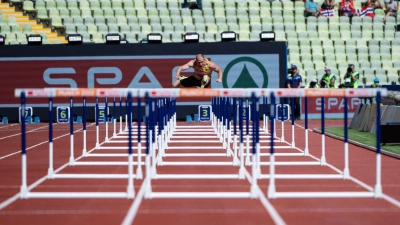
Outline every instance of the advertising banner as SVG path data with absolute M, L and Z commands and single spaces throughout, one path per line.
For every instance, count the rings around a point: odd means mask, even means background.
M 164 88 L 171 88 L 174 81 L 176 72 L 179 67 L 195 57 L 195 55 L 165 55 L 161 56 L 110 56 L 88 57 L 36 57 L 14 58 L 0 58 L 1 77 L 3 81 L 0 90 L 1 97 L 0 106 L 17 106 L 21 100 L 14 97 L 14 88 L 54 88 L 58 87 L 79 88 L 92 88 L 96 87 L 109 88 L 143 88 L 147 89 Z M 223 78 L 222 83 L 217 83 L 218 74 L 213 71 L 211 84 L 211 88 L 279 88 L 279 54 L 260 54 L 236 55 L 230 54 L 228 55 L 204 55 L 210 60 L 216 63 L 223 71 Z M 194 98 L 179 101 L 182 102 L 209 102 L 210 98 Z M 28 104 L 46 104 L 48 99 L 29 99 Z M 191 76 L 194 70 L 190 69 L 180 75 Z M 65 99 L 55 99 L 53 103 L 69 102 Z M 81 100 L 78 99 L 74 101 L 80 104 Z M 93 102 L 89 98 L 88 103 Z
M 344 99 L 335 97 L 325 97 L 324 102 L 324 112 L 327 118 L 342 118 L 344 114 Z M 320 118 L 321 114 L 322 107 L 322 103 L 321 98 L 308 98 L 308 113 L 310 116 L 310 118 Z M 353 98 L 348 98 L 348 114 L 351 118 L 358 106 L 362 104 L 362 100 L 357 97 Z M 303 118 L 305 111 L 304 105 L 305 107 L 304 98 L 302 98 L 302 106 L 301 108 Z

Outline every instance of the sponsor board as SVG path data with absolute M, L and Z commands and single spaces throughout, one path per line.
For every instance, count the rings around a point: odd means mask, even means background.
M 2 70 L 0 76 L 6 82 L 2 82 L 0 92 L 1 96 L 0 105 L 19 104 L 19 99 L 14 97 L 14 89 L 19 88 L 136 88 L 148 89 L 171 88 L 174 81 L 176 72 L 179 67 L 196 56 L 166 56 L 120 57 L 116 56 L 104 57 L 52 57 L 13 59 L 15 58 L 0 59 L 0 66 Z M 211 88 L 279 88 L 279 54 L 254 54 L 252 55 L 206 55 L 206 57 L 217 64 L 223 70 L 223 78 L 222 83 L 217 83 L 218 73 L 212 72 Z M 210 93 L 179 101 L 204 102 L 210 102 Z M 28 104 L 48 103 L 46 99 L 29 99 Z M 193 68 L 185 71 L 180 75 L 189 76 L 193 73 Z M 68 96 L 69 91 L 59 91 L 57 96 Z M 54 103 L 64 103 L 65 99 L 54 99 Z M 90 97 L 87 102 L 96 102 Z M 78 99 L 74 102 L 80 103 L 82 99 Z M 82 91 L 81 95 L 86 96 Z
M 327 114 L 343 114 L 344 112 L 344 99 L 339 97 L 325 97 L 324 102 L 324 113 Z M 311 114 L 321 114 L 322 106 L 322 102 L 321 98 L 308 97 L 308 113 Z M 348 98 L 348 112 L 349 114 L 353 114 L 356 110 L 358 106 L 362 104 L 362 100 L 360 98 L 356 97 L 354 98 Z M 302 112 L 303 116 L 305 112 L 305 107 L 301 107 Z M 304 104 L 304 98 L 302 98 L 302 106 L 306 105 Z

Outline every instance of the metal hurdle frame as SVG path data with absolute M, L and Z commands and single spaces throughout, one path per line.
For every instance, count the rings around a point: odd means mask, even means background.
M 141 165 L 133 161 L 134 154 L 132 152 L 132 126 L 128 126 L 128 154 L 119 155 L 128 157 L 128 162 L 106 163 L 108 162 L 77 162 L 74 158 L 74 138 L 73 119 L 70 119 L 70 153 L 69 164 L 70 166 L 83 165 L 128 165 L 128 170 L 127 174 L 56 174 L 53 167 L 53 137 L 52 118 L 53 98 L 51 97 L 49 99 L 49 158 L 48 179 L 57 179 L 61 178 L 66 179 L 128 179 L 127 192 L 30 192 L 27 186 L 27 167 L 26 163 L 27 159 L 26 154 L 26 150 L 25 119 L 21 124 L 22 138 L 22 183 L 20 191 L 20 197 L 25 199 L 30 198 L 134 198 L 135 194 L 133 183 L 133 179 L 136 178 L 140 179 L 141 177 L 132 173 L 134 165 Z M 91 153 L 86 151 L 86 99 L 84 96 L 83 101 L 83 136 L 84 142 L 83 153 L 82 157 L 92 156 Z M 128 120 L 132 121 L 132 96 L 130 92 L 128 92 L 127 101 L 129 103 L 128 108 Z M 26 107 L 26 92 L 22 91 L 20 93 L 22 110 Z M 98 141 L 98 101 L 96 101 L 96 135 Z M 73 97 L 70 97 L 70 104 L 71 112 L 73 115 Z M 52 92 L 48 94 L 52 97 Z M 98 142 L 95 146 L 99 146 Z
M 282 156 L 308 156 L 308 153 L 306 154 L 300 149 L 296 148 L 294 140 L 295 140 L 294 115 L 291 119 L 291 130 L 292 142 L 290 143 L 284 140 L 284 126 L 285 122 L 283 119 L 281 122 L 281 136 L 277 138 L 276 131 L 276 118 L 269 120 L 275 124 L 272 128 L 271 134 L 268 130 L 268 123 L 269 119 L 267 115 L 266 115 L 268 111 L 273 111 L 268 109 L 267 105 L 268 101 L 267 97 L 263 96 L 264 106 L 263 124 L 264 130 L 265 135 L 260 136 L 260 138 L 270 139 L 271 140 L 264 140 L 259 142 L 270 143 L 271 141 L 278 142 L 288 144 L 288 146 L 274 146 L 275 149 L 279 148 L 280 149 L 295 149 L 300 152 L 292 152 L 274 153 L 275 157 Z M 320 162 L 314 161 L 303 161 L 299 162 L 275 162 L 276 165 L 289 166 L 299 166 L 320 165 Z M 261 162 L 261 160 L 258 160 L 258 168 L 257 172 L 260 172 L 257 176 L 261 179 L 268 179 L 269 175 L 261 173 L 261 169 L 260 166 L 267 166 L 271 164 L 268 162 Z M 261 146 L 259 152 L 258 157 L 265 156 L 270 156 L 270 153 L 265 153 L 261 152 L 261 149 L 270 150 L 270 146 Z M 291 104 L 291 112 L 293 116 L 294 114 L 294 103 L 292 99 Z M 251 165 L 254 163 L 246 160 L 246 165 Z M 283 105 L 282 98 L 279 104 Z M 271 135 L 275 138 L 271 139 Z M 274 115 L 277 112 L 273 112 Z M 308 152 L 308 146 L 306 151 Z M 279 175 L 277 177 L 281 178 Z M 249 140 L 246 141 L 249 142 Z M 246 155 L 247 158 L 247 152 Z
M 161 97 L 186 97 L 199 96 L 210 97 L 214 96 L 225 97 L 252 97 L 254 102 L 253 106 L 256 120 L 255 121 L 252 143 L 253 156 L 251 188 L 248 192 L 151 192 L 151 173 L 146 174 L 146 183 L 145 195 L 149 198 L 254 198 L 258 197 L 256 191 L 257 187 L 257 168 L 260 164 L 257 155 L 260 149 L 259 146 L 258 98 L 267 95 L 271 95 L 271 121 L 270 119 L 271 133 L 274 132 L 275 106 L 275 96 L 282 97 L 319 97 L 323 96 L 352 97 L 364 97 L 377 96 L 377 113 L 379 118 L 381 96 L 387 96 L 386 89 L 298 89 L 231 89 L 213 89 L 209 90 L 199 89 L 190 89 L 186 90 L 170 89 L 153 90 L 149 91 L 137 89 L 16 89 L 15 94 L 16 97 L 21 97 L 21 107 L 23 111 L 25 107 L 26 98 L 35 97 L 71 97 L 71 107 L 73 103 L 72 97 L 84 96 L 93 97 L 113 97 L 127 96 L 129 105 L 128 110 L 128 121 L 132 121 L 131 115 L 132 101 L 132 96 L 156 98 Z M 36 192 L 30 192 L 27 187 L 27 163 L 25 137 L 25 122 L 21 119 L 22 143 L 22 173 L 21 198 L 88 198 L 92 197 L 105 198 L 134 198 L 133 182 L 132 127 L 128 126 L 129 141 L 128 144 L 128 184 L 126 192 Z M 364 192 L 277 192 L 275 186 L 275 180 L 277 176 L 275 173 L 275 161 L 273 133 L 271 134 L 270 149 L 270 163 L 269 185 L 267 194 L 268 198 L 317 198 L 322 197 L 326 198 L 339 197 L 373 197 L 378 198 L 382 197 L 381 176 L 380 133 L 380 120 L 377 120 L 377 146 L 376 169 L 376 182 L 374 191 Z M 149 135 L 154 129 L 148 128 L 154 126 L 150 117 L 146 123 L 146 172 L 156 166 L 156 160 L 149 160 L 152 154 L 155 155 L 156 142 L 149 144 Z M 241 129 L 240 141 L 241 165 L 244 161 L 243 156 L 243 129 Z M 166 126 L 166 133 L 164 138 L 167 143 L 172 133 L 172 128 Z M 170 111 L 168 117 L 168 122 L 174 122 L 173 117 Z M 347 141 L 345 141 L 345 158 L 347 157 L 348 147 Z M 146 105 L 150 105 L 152 101 L 147 101 Z M 52 141 L 50 141 L 49 148 L 52 148 Z M 150 111 L 148 107 L 146 109 L 146 114 Z M 153 113 L 153 106 L 149 108 Z M 71 135 L 71 140 L 73 140 L 73 131 Z M 243 121 L 239 120 L 240 127 Z M 158 149 L 160 154 L 162 149 Z M 348 161 L 344 164 L 348 166 Z M 322 149 L 324 152 L 324 145 Z
M 207 142 L 218 143 L 222 143 L 222 145 L 202 147 L 202 149 L 226 149 L 226 153 L 175 153 L 167 153 L 169 149 L 198 149 L 199 147 L 182 146 L 168 147 L 162 139 L 161 140 L 160 146 L 162 157 L 157 156 L 157 165 L 210 165 L 208 166 L 217 165 L 226 165 L 230 166 L 234 165 L 234 162 L 162 162 L 163 157 L 176 157 L 189 156 L 193 157 L 202 156 L 200 157 L 209 156 L 224 157 L 233 155 L 231 147 L 230 121 L 228 121 L 228 114 L 230 114 L 230 99 L 226 98 L 227 99 L 213 99 L 212 108 L 214 110 L 211 114 L 212 121 L 217 121 L 213 127 L 209 126 L 176 126 L 176 123 L 169 123 L 167 127 L 173 124 L 175 125 L 174 132 L 170 132 L 169 139 L 172 137 L 179 140 L 168 141 L 169 143 L 180 142 L 194 142 L 192 141 L 186 141 L 181 139 L 206 138 L 216 138 L 216 140 L 210 140 Z M 182 132 L 186 134 L 216 134 L 216 136 L 183 136 L 176 136 Z M 168 114 L 168 118 L 173 118 L 176 116 Z M 226 107 L 228 110 L 221 110 Z M 165 129 L 161 128 L 159 129 L 162 131 Z M 217 101 L 222 104 L 215 103 Z M 168 110 L 172 109 L 170 106 Z
M 151 171 L 161 163 L 158 161 L 160 157 L 155 158 L 155 148 L 147 146 L 148 150 L 145 152 L 150 152 L 152 156 L 146 156 L 146 170 L 152 175 L 145 177 L 145 192 L 144 196 L 149 199 L 156 198 L 188 198 L 186 197 L 195 198 L 254 198 L 258 197 L 258 188 L 256 178 L 252 182 L 251 189 L 247 192 L 153 192 L 151 186 L 151 180 L 154 179 L 245 179 L 245 170 L 243 162 L 239 170 L 240 175 L 238 174 L 157 174 Z M 218 140 L 219 143 L 226 141 L 226 139 L 230 137 L 228 133 L 230 130 L 230 121 L 228 122 L 228 115 L 230 114 L 229 107 L 225 115 L 221 117 L 221 108 L 229 105 L 229 99 L 220 99 L 221 105 L 217 117 L 218 130 L 222 128 L 219 132 L 222 137 L 222 140 Z M 202 162 L 170 163 L 164 162 L 160 165 L 201 165 L 205 166 L 220 165 L 228 165 L 232 166 L 232 163 L 218 162 Z M 173 156 L 228 156 L 224 153 L 212 153 L 208 154 L 196 153 L 188 153 L 176 154 L 169 154 Z M 146 109 L 146 112 L 152 112 L 149 114 L 155 116 L 151 98 L 149 101 L 148 99 L 150 109 Z M 163 127 L 164 119 L 161 119 L 160 130 L 169 129 Z M 164 110 L 161 108 L 159 118 L 166 118 L 163 114 Z M 167 114 L 167 120 L 175 115 Z M 185 131 L 191 126 L 183 126 L 183 130 Z M 151 158 L 155 159 L 152 165 L 149 163 Z M 152 124 L 153 119 L 150 115 L 149 122 Z M 200 130 L 208 126 L 200 126 Z M 223 144 L 220 149 L 227 148 Z M 181 126 L 176 126 L 175 132 L 180 127 Z M 149 128 L 149 132 L 151 133 L 153 129 Z M 160 142 L 158 146 L 164 146 Z M 170 155 L 165 153 L 163 157 Z M 243 137 L 243 129 L 240 129 L 242 133 Z M 199 127 L 197 126 L 193 126 L 190 128 Z M 219 139 L 216 135 L 215 139 Z M 165 149 L 167 153 L 169 149 Z M 255 153 L 253 157 L 257 157 Z M 210 128 L 211 132 L 214 130 Z M 255 115 L 254 118 L 258 118 Z M 254 152 L 257 151 L 253 149 Z M 172 107 L 167 108 L 171 109 Z

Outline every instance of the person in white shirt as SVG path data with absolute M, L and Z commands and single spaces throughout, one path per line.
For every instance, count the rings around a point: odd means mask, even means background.
M 389 16 L 397 17 L 398 6 L 396 1 L 392 0 L 388 0 L 390 1 L 386 3 L 386 8 L 387 12 L 385 16 L 384 21 L 386 21 L 386 18 Z

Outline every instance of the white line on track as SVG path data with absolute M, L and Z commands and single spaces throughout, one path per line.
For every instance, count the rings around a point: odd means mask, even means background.
M 0 140 L 16 136 L 21 135 L 21 133 L 16 133 L 18 134 L 15 134 L 7 136 L 0 138 Z M 41 127 L 37 128 L 36 128 L 32 130 L 27 131 L 26 133 L 30 133 L 34 131 L 38 130 L 42 128 L 48 127 L 48 125 L 44 126 Z
M 272 219 L 275 223 L 277 225 L 283 225 L 287 224 L 285 222 L 273 206 L 268 200 L 265 195 L 262 191 L 260 187 L 257 184 L 257 192 L 258 190 L 259 199 L 263 205 L 270 215 Z M 245 175 L 249 183 L 251 184 L 251 180 L 252 180 L 251 176 L 247 170 L 247 167 L 245 170 Z
M 1 160 L 14 155 L 17 154 L 21 153 L 21 150 L 14 152 L 4 156 L 1 156 L 0 159 Z M 48 139 L 47 141 L 42 142 L 32 146 L 28 148 L 26 148 L 27 151 L 40 145 L 48 143 Z M 54 140 L 70 135 L 69 133 L 62 135 L 55 138 L 52 139 Z M 81 131 L 82 129 L 81 127 L 81 129 L 74 131 L 74 133 L 77 132 Z M 91 126 L 95 123 L 88 125 Z
M 15 201 L 19 199 L 20 195 L 20 193 L 18 193 L 6 200 L 1 203 L 0 204 L 0 210 L 1 210 L 11 204 Z M 44 176 L 32 184 L 28 186 L 28 190 L 30 191 L 41 183 L 48 179 L 46 174 L 45 176 Z M 66 167 L 69 166 L 69 163 L 66 163 L 54 171 L 54 173 L 57 173 Z M 76 161 L 82 158 L 83 158 L 83 156 L 79 156 L 79 157 L 75 159 Z M 87 152 L 89 153 L 95 150 L 95 148 L 94 148 Z M 91 126 L 95 124 L 93 123 L 89 125 L 87 126 Z M 105 142 L 101 143 L 102 144 Z
M 17 123 L 13 123 L 15 124 L 11 124 L 6 126 L 0 126 L 0 129 L 7 128 L 17 125 L 19 124 Z
M 134 220 L 136 216 L 141 203 L 144 196 L 144 192 L 146 181 L 144 180 L 140 189 L 131 206 L 128 211 L 128 212 L 123 221 L 121 224 L 124 225 L 131 225 Z M 257 184 L 257 190 L 259 193 L 259 199 L 263 205 L 270 215 L 275 224 L 280 225 L 286 225 L 285 221 L 282 218 L 273 206 L 268 200 L 264 194 L 259 186 Z M 250 174 L 248 172 L 246 168 L 245 170 L 245 175 L 247 179 L 250 184 L 252 179 Z
M 144 192 L 146 183 L 146 181 L 143 181 L 142 185 L 139 191 L 135 197 L 134 201 L 128 211 L 128 212 L 123 221 L 121 224 L 124 225 L 131 225 L 136 215 L 141 203 L 144 196 Z
M 368 185 L 354 177 L 350 175 L 349 178 L 349 180 L 351 180 L 359 185 L 363 187 L 369 191 L 374 191 L 374 188 Z M 400 201 L 399 201 L 396 199 L 383 193 L 382 194 L 382 198 L 396 206 L 400 208 Z M 328 163 L 326 165 L 332 169 L 339 173 L 343 173 L 343 171 Z M 309 153 L 309 157 L 313 158 L 319 161 L 320 161 L 320 159 L 310 154 Z M 306 129 L 302 126 L 297 124 L 295 124 L 301 128 Z M 297 150 L 304 151 L 301 149 L 296 147 Z

